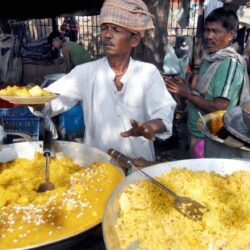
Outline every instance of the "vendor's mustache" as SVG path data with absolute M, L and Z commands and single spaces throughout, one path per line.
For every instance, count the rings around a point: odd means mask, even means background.
M 109 40 L 102 40 L 101 43 L 102 46 L 114 46 L 114 44 Z

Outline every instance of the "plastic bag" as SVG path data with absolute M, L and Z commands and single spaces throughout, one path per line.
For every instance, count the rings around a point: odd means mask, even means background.
M 163 69 L 164 73 L 169 74 L 175 74 L 185 77 L 186 73 L 186 71 L 189 59 L 187 55 L 183 56 L 182 58 L 178 58 L 172 45 L 168 45 L 168 49 L 166 54 L 164 58 L 163 65 Z

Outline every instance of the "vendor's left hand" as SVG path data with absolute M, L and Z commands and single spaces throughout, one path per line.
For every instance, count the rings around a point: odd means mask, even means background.
M 164 80 L 166 84 L 166 86 L 169 92 L 172 93 L 176 94 L 182 97 L 186 97 L 188 94 L 189 93 L 188 89 L 188 85 L 183 78 L 169 77 L 164 77 Z
M 137 121 L 133 120 L 130 121 L 132 128 L 130 130 L 122 132 L 121 133 L 120 135 L 123 137 L 136 136 L 134 137 L 142 136 L 146 138 L 147 139 L 151 140 L 155 140 L 155 137 L 153 129 L 146 123 L 141 123 Z

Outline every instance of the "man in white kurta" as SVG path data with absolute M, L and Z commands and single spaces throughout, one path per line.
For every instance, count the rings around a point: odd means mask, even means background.
M 56 100 L 52 100 L 51 104 L 52 116 L 60 113 L 68 109 L 78 101 L 83 102 L 85 125 L 85 132 L 84 143 L 106 151 L 110 148 L 113 148 L 132 158 L 137 158 L 142 157 L 150 161 L 154 161 L 154 151 L 153 142 L 143 137 L 132 137 L 124 138 L 119 134 L 131 128 L 130 120 L 133 119 L 142 122 L 157 118 L 162 120 L 166 128 L 165 132 L 155 135 L 162 139 L 166 139 L 172 135 L 172 128 L 173 115 L 176 104 L 174 100 L 166 89 L 163 79 L 156 67 L 151 64 L 138 61 L 131 58 L 126 72 L 121 79 L 124 85 L 122 91 L 117 91 L 114 84 L 114 79 L 115 75 L 110 67 L 106 58 L 75 67 L 71 72 L 48 87 L 47 89 L 61 95 Z
M 104 2 L 111 5 L 101 10 L 101 37 L 104 44 L 104 50 L 107 56 L 99 60 L 83 64 L 75 67 L 72 71 L 49 86 L 47 89 L 52 92 L 60 94 L 60 96 L 45 107 L 44 111 L 50 108 L 53 116 L 65 111 L 74 105 L 78 101 L 82 102 L 84 109 L 85 131 L 84 143 L 107 152 L 111 148 L 117 150 L 133 159 L 139 158 L 143 158 L 149 161 L 155 161 L 155 156 L 152 137 L 147 134 L 152 134 L 162 139 L 165 139 L 171 136 L 172 132 L 173 115 L 176 104 L 166 88 L 162 77 L 157 69 L 154 65 L 134 60 L 130 56 L 132 47 L 137 45 L 141 36 L 141 32 L 135 32 L 133 27 L 133 33 L 129 31 L 131 29 L 118 26 L 120 22 L 124 22 L 124 17 L 119 21 L 120 15 L 114 19 L 108 19 L 113 10 L 109 7 L 114 8 L 115 15 L 120 11 L 119 4 L 123 4 L 122 12 L 128 2 L 131 2 L 128 7 L 132 7 L 136 4 L 144 8 L 144 3 L 140 0 L 131 0 L 127 1 L 119 0 L 107 0 Z M 141 15 L 146 15 L 144 9 Z

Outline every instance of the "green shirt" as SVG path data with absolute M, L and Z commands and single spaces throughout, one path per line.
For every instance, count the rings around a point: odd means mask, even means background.
M 92 59 L 91 58 L 88 52 L 84 48 L 82 45 L 80 45 L 77 43 L 69 41 L 70 42 L 66 42 L 65 45 L 68 49 L 70 54 L 71 61 L 74 68 L 77 65 L 87 62 L 88 62 Z
M 207 100 L 212 100 L 217 97 L 221 97 L 225 98 L 229 100 L 229 104 L 227 109 L 229 110 L 238 105 L 241 89 L 243 85 L 244 77 L 244 69 L 240 62 L 233 58 L 228 58 L 223 61 L 219 66 L 216 72 L 208 89 L 204 98 Z M 203 133 L 197 128 L 197 122 L 199 118 L 198 111 L 203 115 L 207 113 L 207 112 L 199 108 L 190 102 L 188 105 L 188 126 L 189 132 L 195 136 L 200 138 L 204 137 Z M 201 77 L 206 71 L 211 63 L 207 60 L 202 64 L 199 73 Z

